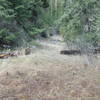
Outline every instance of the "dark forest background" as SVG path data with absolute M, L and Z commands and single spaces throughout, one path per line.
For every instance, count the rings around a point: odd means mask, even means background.
M 98 0 L 0 0 L 0 47 L 3 48 L 7 46 L 13 47 L 17 47 L 33 43 L 34 46 L 35 42 L 31 42 L 36 40 L 35 39 L 42 36 L 47 38 L 48 37 L 49 39 L 49 36 L 55 34 L 54 32 L 53 34 L 53 30 L 57 31 L 57 33 L 63 36 L 66 43 L 77 43 L 75 44 L 86 43 L 92 45 L 93 47 L 97 47 L 100 46 L 100 1 Z

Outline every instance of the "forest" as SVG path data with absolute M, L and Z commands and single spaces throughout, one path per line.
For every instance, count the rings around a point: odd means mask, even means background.
M 100 100 L 100 0 L 0 0 L 0 100 Z
M 31 42 L 31 41 L 36 39 L 38 35 L 39 36 L 43 36 L 46 37 L 51 35 L 53 34 L 52 30 L 54 30 L 58 32 L 58 34 L 62 35 L 67 44 L 68 43 L 71 42 L 71 43 L 80 42 L 88 43 L 94 47 L 96 47 L 100 45 L 100 9 L 99 0 L 75 0 L 77 1 L 71 0 L 0 0 L 0 47 L 2 48 L 6 46 L 9 46 L 13 48 L 13 47 L 25 45 L 25 46 Z

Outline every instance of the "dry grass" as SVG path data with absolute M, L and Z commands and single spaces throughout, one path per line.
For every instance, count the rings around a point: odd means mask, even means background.
M 53 50 L 49 48 L 50 49 L 44 50 L 46 49 L 39 50 L 33 54 L 28 56 L 23 56 L 16 58 L 10 58 L 6 60 L 2 60 L 0 63 L 0 69 L 1 67 L 0 76 L 0 100 L 100 100 L 100 60 L 99 62 L 100 56 L 94 60 L 93 59 L 94 63 L 90 62 L 90 64 L 85 61 L 85 57 L 81 56 L 70 56 L 60 55 L 59 52 L 58 47 L 57 50 Z

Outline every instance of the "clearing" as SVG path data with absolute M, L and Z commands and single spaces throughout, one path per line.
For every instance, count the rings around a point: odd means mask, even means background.
M 100 100 L 100 56 L 94 57 L 93 58 L 79 55 L 73 56 L 62 55 L 58 52 L 61 52 L 59 51 L 65 48 L 65 44 L 60 36 L 54 36 L 49 39 L 43 40 L 38 40 L 38 42 L 40 42 L 43 47 L 40 49 L 34 50 L 32 54 L 27 56 L 23 56 L 1 60 L 0 63 L 0 100 Z M 90 60 L 90 62 L 87 61 Z

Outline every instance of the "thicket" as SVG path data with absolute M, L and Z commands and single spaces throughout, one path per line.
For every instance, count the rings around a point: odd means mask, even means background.
M 27 42 L 31 40 L 36 34 L 40 34 L 40 33 L 44 32 L 47 26 L 47 22 L 43 20 L 46 19 L 42 17 L 43 15 L 42 11 L 46 12 L 46 11 L 49 6 L 49 4 L 47 0 L 0 0 L 0 47 L 3 47 L 4 45 L 17 46 L 22 45 L 25 41 Z
M 88 47 L 90 44 L 93 48 L 94 47 L 100 46 L 100 4 L 99 6 L 100 2 L 99 0 L 66 0 L 65 12 L 61 20 L 60 31 L 61 33 L 64 37 L 66 42 L 68 43 L 77 44 L 81 46 L 83 46 L 83 49 L 87 43 Z
M 95 47 L 100 45 L 100 0 L 0 0 L 0 47 L 2 47 L 4 45 L 18 46 L 23 44 L 26 43 L 31 42 L 31 39 L 34 39 L 38 34 L 40 35 L 44 35 L 44 33 L 53 33 L 51 27 L 54 27 L 54 30 L 60 31 L 60 32 L 63 36 L 66 42 L 69 43 L 75 44 L 82 45 L 82 42 L 85 46 L 85 44 L 89 44 Z

